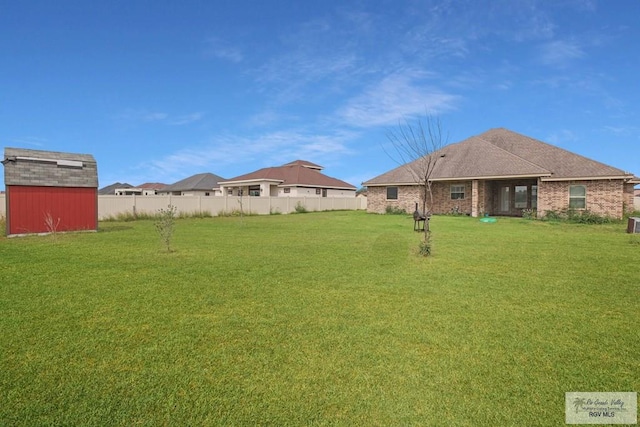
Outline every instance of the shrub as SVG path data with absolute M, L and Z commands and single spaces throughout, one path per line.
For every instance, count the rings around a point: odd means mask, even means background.
M 541 219 L 543 220 L 552 221 L 562 221 L 580 224 L 605 224 L 617 222 L 620 220 L 607 216 L 603 216 L 587 210 L 564 209 L 560 211 L 549 210 Z
M 631 217 L 640 217 L 640 210 L 633 210 L 635 211 L 627 212 L 624 216 L 624 218 L 625 220 Z
M 563 219 L 560 214 L 560 213 L 554 210 L 549 210 L 547 211 L 546 211 L 545 215 L 540 218 L 541 220 L 546 221 L 559 221 Z
M 406 214 L 405 208 L 401 208 L 397 206 L 387 205 L 385 209 L 385 213 L 387 214 L 398 215 L 402 215 Z
M 199 219 L 207 218 L 211 218 L 214 216 L 208 211 L 195 211 L 191 212 L 181 212 L 178 214 L 178 218 L 182 219 L 187 218 L 201 218 Z
M 567 214 L 568 220 L 569 222 L 583 224 L 605 224 L 615 222 L 616 220 L 612 218 L 607 216 L 603 216 L 599 215 L 587 210 L 578 212 L 574 210 L 569 210 Z
M 54 218 L 52 214 L 48 212 L 44 215 L 44 219 L 46 230 L 47 228 L 47 232 L 55 236 L 57 234 L 59 225 L 61 220 L 58 216 L 58 218 Z
M 6 236 L 6 218 L 2 215 L 0 215 L 0 236 Z
M 141 213 L 127 211 L 125 212 L 121 212 L 114 215 L 111 215 L 102 219 L 102 221 L 106 221 L 129 222 L 139 220 L 145 220 L 156 219 L 157 214 L 153 214 L 146 212 L 139 212 Z
M 419 243 L 418 250 L 419 255 L 426 257 L 431 255 L 432 248 L 431 241 L 431 233 L 429 232 L 425 232 L 424 240 L 423 240 Z
M 217 214 L 217 216 L 222 217 L 234 217 L 251 216 L 258 215 L 254 212 L 244 212 L 240 209 L 233 209 L 231 210 L 220 210 Z
M 304 205 L 300 202 L 297 202 L 296 206 L 295 207 L 295 212 L 298 213 L 307 213 L 308 211 Z
M 460 209 L 459 206 L 454 206 L 456 207 L 452 207 L 451 209 L 447 214 L 447 215 L 456 216 L 463 216 L 468 215 Z
M 523 209 L 522 212 L 522 218 L 524 219 L 533 220 L 537 218 L 537 211 L 532 209 Z
M 171 251 L 170 245 L 172 236 L 174 231 L 177 208 L 172 205 L 168 205 L 167 209 L 159 209 L 157 219 L 155 223 L 155 227 L 164 245 L 166 246 L 167 252 Z

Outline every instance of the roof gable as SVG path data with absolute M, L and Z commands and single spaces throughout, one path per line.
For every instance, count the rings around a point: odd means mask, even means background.
M 536 176 L 551 175 L 549 170 L 524 159 L 476 137 L 472 137 L 464 141 L 445 147 L 432 155 L 438 159 L 433 175 L 433 179 L 475 178 L 480 177 L 513 176 Z
M 332 188 L 342 188 L 355 189 L 356 187 L 344 181 L 322 174 L 318 169 L 309 167 L 308 165 L 299 163 L 297 161 L 278 167 L 263 168 L 253 172 L 235 177 L 221 183 L 227 185 L 243 183 L 250 181 L 275 181 L 282 186 L 302 186 Z M 307 162 L 312 165 L 314 164 Z
M 292 162 L 291 162 L 284 165 L 282 166 L 292 166 L 297 165 L 305 167 L 312 169 L 321 170 L 323 169 L 323 167 L 314 163 L 304 160 L 297 160 Z
M 138 186 L 135 188 L 147 189 L 160 190 L 166 187 L 167 185 L 163 183 L 158 183 L 148 182 L 150 183 L 145 183 Z
M 490 130 L 478 136 L 492 144 L 551 171 L 552 178 L 566 178 L 603 177 L 628 175 L 622 170 L 588 158 L 558 147 L 503 128 Z
M 112 184 L 111 184 L 100 189 L 99 188 L 98 194 L 101 195 L 114 195 L 116 189 L 125 188 L 133 188 L 133 185 L 127 183 L 123 183 L 117 182 Z
M 189 177 L 175 183 L 167 186 L 161 189 L 162 192 L 185 191 L 205 191 L 219 188 L 219 182 L 224 180 L 223 178 L 211 173 L 201 173 Z
M 484 133 L 444 147 L 430 155 L 436 163 L 431 176 L 431 180 L 474 179 L 482 179 L 516 177 L 539 177 L 543 179 L 599 178 L 622 177 L 628 175 L 624 171 L 506 129 L 500 128 L 490 130 Z M 415 170 L 420 170 L 420 164 L 424 159 L 417 159 L 376 177 L 364 183 L 366 185 L 409 184 L 417 182 Z

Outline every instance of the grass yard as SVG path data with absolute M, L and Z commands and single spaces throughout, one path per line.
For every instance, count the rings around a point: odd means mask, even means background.
M 640 391 L 640 240 L 624 232 L 625 224 L 590 226 L 509 219 L 486 225 L 473 218 L 437 216 L 432 221 L 434 256 L 422 259 L 416 255 L 420 234 L 414 232 L 410 217 L 359 212 L 325 212 L 305 214 L 177 220 L 171 253 L 165 251 L 151 221 L 101 223 L 99 232 L 8 239 L 0 237 L 0 425 L 84 425 L 93 426 L 170 425 L 391 425 L 484 426 L 565 425 L 564 393 L 571 391 Z

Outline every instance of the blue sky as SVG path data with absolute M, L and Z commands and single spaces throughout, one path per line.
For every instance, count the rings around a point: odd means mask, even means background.
M 398 165 L 383 150 L 389 143 L 386 134 L 403 119 L 431 114 L 439 118 L 452 143 L 495 127 L 504 127 L 640 175 L 640 2 L 636 0 L 604 0 L 332 1 L 256 1 L 234 0 L 198 1 L 46 1 L 22 0 L 0 4 L 0 124 L 1 146 L 94 154 L 98 164 L 100 187 L 119 181 L 137 185 L 146 182 L 172 183 L 199 172 L 211 172 L 227 178 L 302 158 L 324 166 L 326 174 L 357 185 Z

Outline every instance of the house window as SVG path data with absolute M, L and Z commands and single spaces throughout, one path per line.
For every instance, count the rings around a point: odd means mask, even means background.
M 500 192 L 500 210 L 503 212 L 508 212 L 510 209 L 510 187 L 508 186 L 504 186 L 506 187 L 501 187 Z
M 289 187 L 285 187 L 283 190 L 284 193 L 290 193 L 290 189 Z
M 254 185 L 256 186 L 249 186 L 249 196 L 260 196 L 260 186 L 258 185 Z
M 228 189 L 227 192 L 228 195 L 233 195 L 233 189 Z
M 321 195 L 322 192 L 320 188 L 316 188 L 315 192 L 317 196 L 318 195 Z
M 210 193 L 209 192 L 205 192 L 205 196 L 210 196 Z
M 526 209 L 527 207 L 527 186 L 515 186 L 515 200 L 514 207 L 517 209 Z
M 451 200 L 464 199 L 465 197 L 465 186 L 463 185 L 451 185 L 450 190 L 451 196 Z
M 583 185 L 571 185 L 569 189 L 569 208 L 578 209 L 586 209 L 586 187 Z
M 386 187 L 386 195 L 387 200 L 397 200 L 398 198 L 398 187 Z

